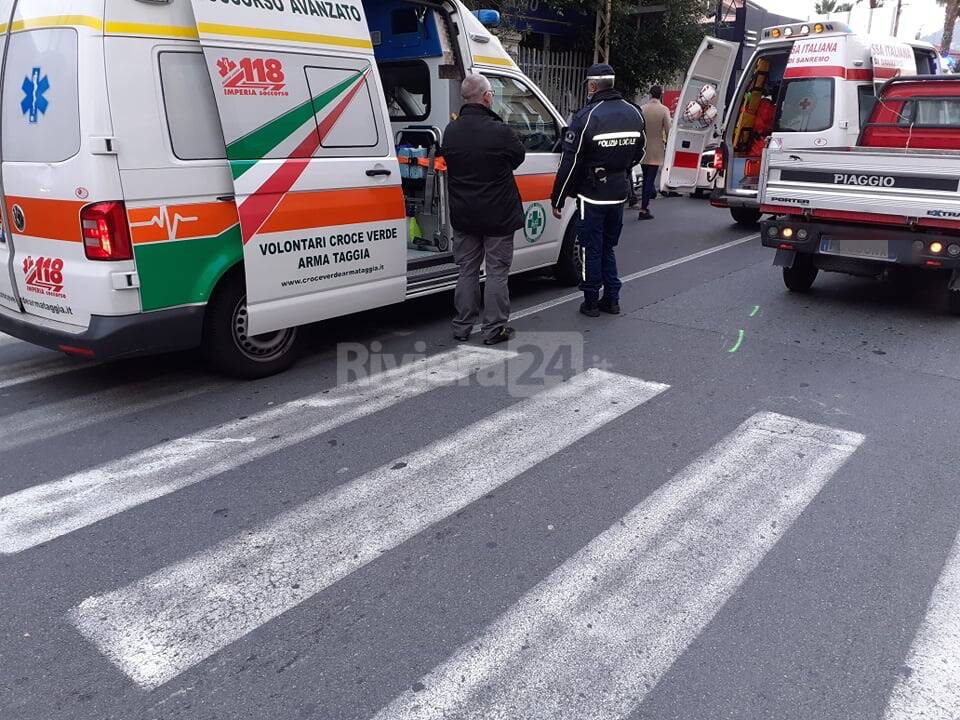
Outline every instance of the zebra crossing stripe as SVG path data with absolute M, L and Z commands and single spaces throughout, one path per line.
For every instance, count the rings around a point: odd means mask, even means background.
M 210 392 L 228 385 L 227 381 L 184 386 L 181 378 L 174 377 L 167 379 L 155 379 L 130 385 L 115 387 L 106 390 L 33 407 L 19 412 L 15 415 L 15 429 L 0 435 L 0 453 L 27 444 L 44 440 L 105 422 L 118 417 L 129 416 Z
M 60 356 L 52 356 L 48 359 L 39 361 L 35 358 L 4 364 L 0 368 L 0 389 L 11 387 L 79 370 L 95 367 L 95 364 L 76 361 Z
M 665 391 L 668 386 L 593 369 L 512 406 L 287 512 L 251 532 L 245 532 L 123 588 L 85 600 L 68 614 L 75 626 L 136 683 L 145 688 L 157 687 L 426 529 L 618 417 Z
M 907 672 L 899 677 L 889 698 L 883 720 L 911 720 L 917 718 L 928 720 L 955 720 L 960 717 L 960 624 L 960 537 L 954 545 L 930 599 L 924 619 L 911 647 L 906 663 Z
M 864 440 L 860 435 L 769 413 L 757 414 L 563 564 L 476 638 L 464 645 L 416 685 L 419 691 L 407 690 L 376 715 L 375 720 L 420 720 L 455 717 L 464 720 L 523 718 L 589 720 L 626 718 L 635 710 L 685 648 L 695 639 L 826 482 Z
M 477 371 L 516 356 L 514 352 L 478 347 L 457 349 L 421 360 L 241 419 L 199 434 L 176 439 L 92 469 L 81 471 L 63 478 L 0 497 L 0 553 L 16 553 L 64 535 L 141 504 L 160 497 L 384 409 L 399 402 L 465 378 Z

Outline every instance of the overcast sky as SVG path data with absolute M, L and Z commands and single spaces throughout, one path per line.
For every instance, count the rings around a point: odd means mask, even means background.
M 918 31 L 924 36 L 943 28 L 943 8 L 937 5 L 935 0 L 903 0 L 899 36 L 903 38 L 914 38 Z M 815 0 L 754 0 L 759 4 L 774 12 L 803 19 L 810 19 L 814 17 Z M 892 30 L 892 20 L 897 0 L 886 0 L 884 7 L 874 10 L 872 34 L 879 35 L 889 35 Z M 855 30 L 866 32 L 868 24 L 869 0 L 862 0 L 854 8 L 851 19 L 851 24 Z M 845 14 L 834 15 L 834 19 L 846 20 Z

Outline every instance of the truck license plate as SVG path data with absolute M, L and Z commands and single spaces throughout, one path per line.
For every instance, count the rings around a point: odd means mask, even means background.
M 825 237 L 821 240 L 820 253 L 849 257 L 864 258 L 889 261 L 891 258 L 887 241 L 875 240 L 862 240 L 840 239 Z

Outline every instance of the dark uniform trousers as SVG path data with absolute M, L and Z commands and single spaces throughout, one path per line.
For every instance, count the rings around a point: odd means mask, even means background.
M 588 300 L 598 300 L 602 289 L 604 299 L 612 303 L 619 300 L 619 294 L 622 283 L 619 279 L 614 248 L 617 246 L 622 229 L 624 207 L 623 203 L 607 204 L 595 204 L 580 199 L 579 210 L 578 237 L 581 251 L 582 271 L 582 280 L 580 288 Z

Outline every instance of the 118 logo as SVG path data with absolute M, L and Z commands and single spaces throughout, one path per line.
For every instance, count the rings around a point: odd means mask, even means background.
M 222 80 L 225 93 L 229 95 L 287 95 L 285 88 L 285 75 L 281 61 L 274 58 L 252 58 L 246 57 L 236 61 L 227 57 L 222 57 L 217 63 L 218 70 Z
M 23 271 L 26 276 L 26 284 L 27 288 L 36 292 L 49 295 L 61 295 L 64 286 L 63 273 L 64 261 L 59 258 L 39 257 L 35 259 L 31 256 L 24 259 L 23 264 Z

